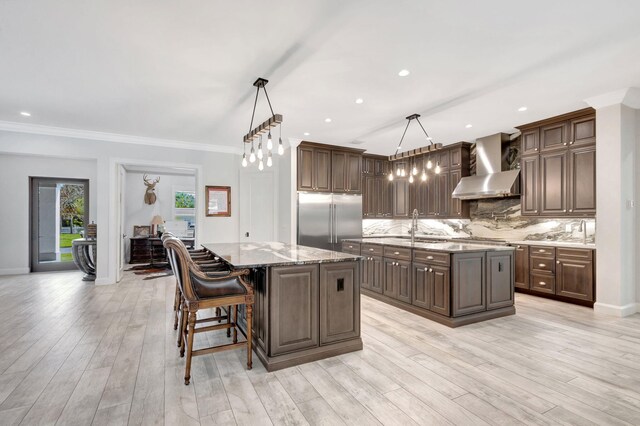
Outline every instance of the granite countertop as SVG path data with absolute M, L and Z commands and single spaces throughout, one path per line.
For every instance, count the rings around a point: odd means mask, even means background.
M 596 250 L 596 243 L 588 243 L 584 244 L 580 242 L 544 240 L 519 240 L 517 241 L 504 241 L 504 244 L 516 245 L 520 244 L 525 245 L 546 246 L 553 247 L 582 248 Z M 370 235 L 363 237 L 363 242 L 368 242 L 369 240 L 380 239 L 408 239 L 411 237 L 397 234 L 378 234 L 374 235 Z M 446 240 L 450 242 L 455 242 L 456 237 L 434 235 L 418 234 L 416 236 L 416 241 L 423 240 Z M 465 244 L 469 244 L 466 241 Z
M 358 260 L 362 256 L 304 246 L 287 244 L 278 242 L 263 242 L 261 243 L 204 243 L 202 246 L 236 268 L 245 268 L 271 266 L 280 266 L 351 261 Z
M 469 252 L 488 251 L 512 251 L 516 249 L 510 246 L 474 244 L 450 242 L 441 242 L 435 243 L 421 242 L 417 241 L 412 245 L 410 240 L 399 238 L 360 238 L 356 239 L 346 239 L 341 241 L 349 242 L 353 242 L 401 247 L 422 249 L 434 251 L 439 251 L 453 253 Z

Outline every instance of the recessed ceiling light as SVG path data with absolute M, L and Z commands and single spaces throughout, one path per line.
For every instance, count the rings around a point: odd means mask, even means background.
M 308 136 L 311 134 L 308 132 L 304 132 L 303 134 L 304 136 Z
M 365 101 L 361 98 L 357 98 L 355 101 L 356 104 L 361 104 Z
M 21 114 L 20 115 L 27 117 L 30 117 L 31 115 L 31 113 L 24 111 L 23 111 L 19 113 Z
M 523 112 L 527 110 L 527 107 L 526 106 L 522 106 L 519 108 L 518 109 L 519 112 Z
M 402 70 L 398 72 L 398 74 L 400 77 L 404 77 L 409 75 L 410 73 L 410 71 L 406 69 L 402 69 Z
M 325 121 L 327 123 L 329 123 L 333 120 L 330 118 L 326 118 Z
M 472 126 L 472 124 L 469 124 L 465 125 L 465 128 L 471 128 Z

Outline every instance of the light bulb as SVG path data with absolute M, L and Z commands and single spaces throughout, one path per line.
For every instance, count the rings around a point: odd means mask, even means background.
M 406 175 L 406 173 L 404 169 L 405 168 L 401 169 L 401 177 L 405 177 Z
M 278 154 L 281 155 L 283 155 L 284 151 L 282 140 L 283 139 L 279 138 L 278 150 Z
M 270 130 L 268 134 L 267 144 L 267 148 L 270 152 L 272 150 L 273 146 L 272 137 L 270 132 Z
M 259 161 L 258 169 L 261 171 L 264 169 L 264 165 L 262 160 Z
M 389 181 L 393 181 L 394 180 L 394 176 L 393 173 L 389 173 L 388 178 Z
M 440 174 L 441 170 L 439 163 L 437 163 L 435 168 L 435 172 L 436 174 Z
M 414 164 L 414 166 L 412 170 L 412 175 L 416 175 L 418 172 L 417 168 Z
M 426 166 L 428 168 L 426 169 L 431 169 L 433 166 L 433 164 L 431 160 L 429 159 Z
M 262 143 L 261 141 L 258 146 L 258 150 L 257 155 L 258 159 L 262 160 L 263 156 Z
M 273 153 L 269 152 L 267 158 L 267 167 L 272 167 L 273 162 L 272 158 L 272 154 Z
M 427 175 L 425 171 L 424 170 L 421 177 L 422 181 L 426 181 L 427 179 Z
M 409 183 L 413 183 L 414 182 L 414 178 L 412 173 L 409 177 Z
M 398 178 L 401 174 L 401 173 L 399 166 L 396 170 L 396 176 L 398 176 Z
M 247 162 L 246 153 L 243 153 L 242 161 L 242 165 L 243 167 L 247 167 Z
M 254 163 L 256 161 L 256 157 L 254 148 L 253 145 L 250 152 L 250 156 L 249 159 L 250 163 Z

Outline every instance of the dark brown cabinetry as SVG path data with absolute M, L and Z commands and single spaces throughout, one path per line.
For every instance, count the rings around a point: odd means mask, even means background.
M 522 179 L 521 211 L 523 216 L 574 217 L 594 217 L 596 212 L 595 114 L 593 109 L 587 109 L 519 127 L 522 133 L 522 157 L 521 161 Z
M 304 142 L 297 148 L 297 191 L 331 192 L 342 193 L 362 193 L 362 150 L 350 150 L 334 146 Z
M 320 264 L 320 282 L 327 284 L 320 287 L 320 346 L 339 341 L 355 338 L 360 335 L 360 298 L 358 270 L 352 263 L 338 263 Z
M 161 238 L 151 237 L 134 237 L 130 239 L 130 252 L 129 263 L 133 264 L 140 263 L 161 263 L 168 262 L 163 244 Z M 195 242 L 194 238 L 180 238 L 187 248 L 192 248 Z
M 393 217 L 404 218 L 411 216 L 409 211 L 410 205 L 410 195 L 409 191 L 410 187 L 408 180 L 404 179 L 396 179 L 393 183 Z
M 390 218 L 393 214 L 393 203 L 391 198 L 393 191 L 393 182 L 390 182 L 387 177 L 388 169 L 388 162 L 385 157 L 375 156 L 363 156 L 362 167 L 363 218 Z
M 515 252 L 514 257 L 515 261 L 514 276 L 514 283 L 516 288 L 529 289 L 529 247 L 525 245 L 517 245 L 515 248 Z
M 429 310 L 440 315 L 449 316 L 451 303 L 450 298 L 451 281 L 450 276 L 450 267 L 431 265 L 429 269 L 430 291 Z
M 299 350 L 314 347 L 319 345 L 319 314 L 318 310 L 319 304 L 319 272 L 318 265 L 299 265 L 301 266 L 280 267 L 272 269 L 270 286 L 271 290 L 271 310 L 278 313 L 279 318 L 287 318 L 287 321 L 274 321 L 271 325 L 271 338 L 270 355 L 276 355 Z
M 539 246 L 524 246 L 520 245 L 516 247 L 515 260 L 515 285 L 518 289 L 532 294 L 545 295 L 565 301 L 589 305 L 593 305 L 595 293 L 595 284 L 594 265 L 595 251 L 591 249 Z
M 298 151 L 297 173 L 298 179 L 298 190 L 304 191 L 331 192 L 331 151 L 327 149 L 315 147 L 299 146 Z
M 452 285 L 452 315 L 455 317 L 480 312 L 486 310 L 485 253 L 464 253 L 454 255 L 452 270 L 453 268 Z
M 387 296 L 407 303 L 411 303 L 410 261 L 388 258 L 384 258 L 383 262 L 384 266 L 384 286 L 383 293 Z
M 588 301 L 593 301 L 594 292 L 593 279 L 593 259 L 591 250 L 578 250 L 574 249 L 558 248 L 556 258 L 556 295 L 563 296 Z
M 363 257 L 361 261 L 361 284 L 363 288 L 379 293 L 383 293 L 383 267 L 382 246 L 363 244 L 361 249 L 361 253 Z M 347 243 L 343 243 L 343 252 L 344 250 L 344 245 Z
M 513 256 L 499 252 L 487 252 L 486 257 L 487 278 L 486 281 L 486 298 L 487 310 L 496 309 L 513 305 L 514 299 L 514 275 L 513 277 L 514 269 L 512 263 L 514 260 Z

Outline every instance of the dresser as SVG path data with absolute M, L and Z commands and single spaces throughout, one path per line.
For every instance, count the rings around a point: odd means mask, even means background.
M 153 237 L 132 237 L 130 240 L 130 255 L 129 264 L 150 263 L 160 263 L 167 262 L 166 253 L 161 238 Z M 193 248 L 195 242 L 195 238 L 179 238 L 188 248 Z

